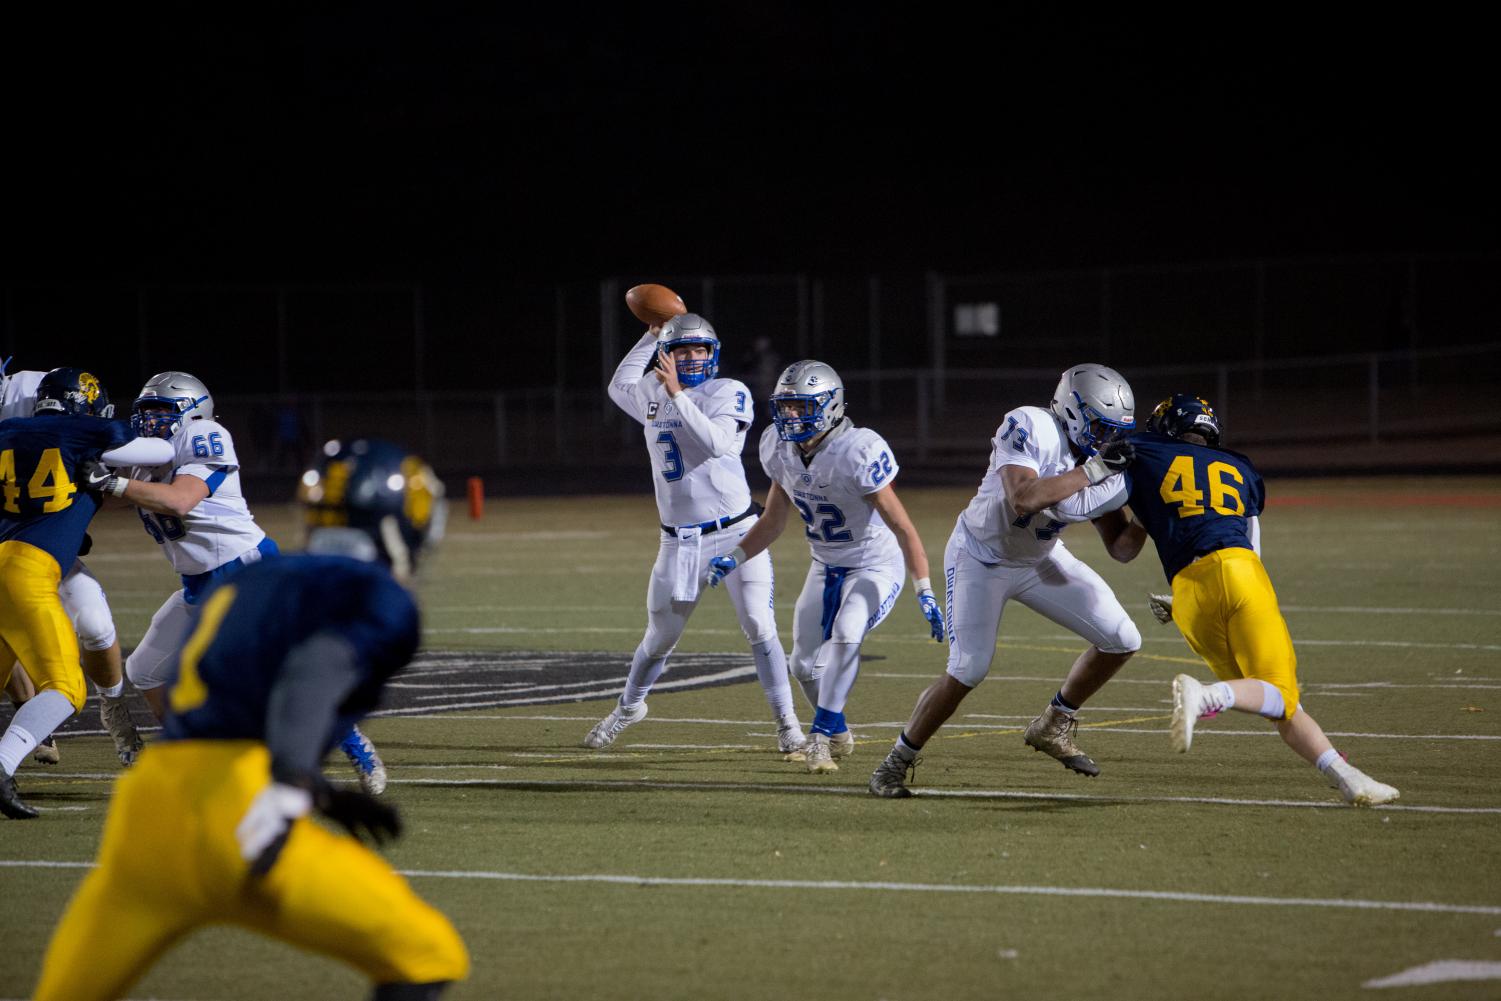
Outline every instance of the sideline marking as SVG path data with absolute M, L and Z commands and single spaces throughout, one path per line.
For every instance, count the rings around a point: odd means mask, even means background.
M 1438 960 L 1385 977 L 1367 981 L 1361 986 L 1372 989 L 1425 985 L 1458 981 L 1501 980 L 1501 962 L 1462 960 Z
M 951 893 L 1127 899 L 1260 906 L 1281 906 L 1454 914 L 1501 915 L 1501 906 L 1451 904 L 1439 902 L 1319 898 L 1286 898 L 1091 887 L 794 880 L 764 880 L 723 877 L 662 877 L 616 874 L 539 874 L 491 871 L 445 870 L 397 870 L 403 877 L 554 883 L 596 883 L 643 887 L 724 887 L 762 889 L 875 891 L 888 892 Z M 17 860 L 0 860 L 0 867 L 93 868 L 94 863 Z

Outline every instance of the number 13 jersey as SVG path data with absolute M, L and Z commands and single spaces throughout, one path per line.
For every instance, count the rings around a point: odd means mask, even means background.
M 846 418 L 828 434 L 807 463 L 797 443 L 781 441 L 774 426 L 764 429 L 759 446 L 762 465 L 767 475 L 783 489 L 802 518 L 813 557 L 824 565 L 858 569 L 903 559 L 897 539 L 868 497 L 893 481 L 900 472 L 894 454 L 883 438 L 873 430 L 856 427 Z
M 137 508 L 147 530 L 162 547 L 174 570 L 181 575 L 195 575 L 214 570 L 257 548 L 266 533 L 256 524 L 243 497 L 234 443 L 228 431 L 216 422 L 201 419 L 181 426 L 170 440 L 176 452 L 173 464 L 156 467 L 136 467 L 132 478 L 154 482 L 170 482 L 177 476 L 190 475 L 205 481 L 210 494 L 181 518 Z

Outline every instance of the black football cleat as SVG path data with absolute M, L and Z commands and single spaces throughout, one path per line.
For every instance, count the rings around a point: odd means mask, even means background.
M 39 816 L 39 811 L 27 805 L 21 799 L 13 776 L 0 774 L 0 812 L 12 819 L 33 819 Z

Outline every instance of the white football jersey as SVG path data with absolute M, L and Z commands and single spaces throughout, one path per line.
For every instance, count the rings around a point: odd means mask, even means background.
M 39 371 L 18 371 L 0 378 L 0 420 L 33 416 L 37 387 L 47 373 Z
M 714 379 L 687 389 L 674 401 L 652 373 L 640 374 L 655 355 L 655 337 L 644 337 L 619 366 L 609 388 L 612 400 L 644 426 L 644 436 L 653 471 L 652 476 L 661 524 L 678 527 L 740 515 L 751 506 L 751 496 L 741 459 L 747 430 L 753 419 L 753 405 L 747 386 L 733 379 Z
M 892 482 L 900 471 L 893 452 L 883 438 L 873 430 L 856 427 L 847 418 L 832 430 L 806 464 L 797 443 L 780 441 L 774 426 L 765 429 L 760 440 L 760 458 L 766 474 L 783 488 L 802 517 L 813 557 L 824 565 L 859 569 L 903 559 L 896 536 L 882 519 L 868 496 Z
M 132 478 L 154 482 L 169 482 L 177 475 L 192 475 L 205 481 L 211 493 L 181 519 L 137 508 L 147 530 L 162 547 L 175 571 L 182 575 L 194 575 L 214 570 L 256 548 L 266 536 L 253 519 L 242 493 L 237 458 L 230 432 L 214 421 L 200 420 L 182 424 L 170 440 L 175 450 L 174 462 L 158 467 L 135 467 Z
M 1019 465 L 1035 470 L 1041 479 L 1073 470 L 1077 464 L 1060 425 L 1051 413 L 1039 407 L 1025 406 L 1009 411 L 993 438 L 990 465 L 974 498 L 959 517 L 958 527 L 966 550 L 982 563 L 1020 566 L 1038 562 L 1054 548 L 1065 523 L 1049 517 L 1047 511 L 1019 518 L 1008 502 L 1001 476 L 1002 466 Z

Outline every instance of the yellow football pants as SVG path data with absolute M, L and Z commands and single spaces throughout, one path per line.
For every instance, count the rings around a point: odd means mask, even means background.
M 76 635 L 58 593 L 62 569 L 49 553 L 24 542 L 13 540 L 0 543 L 0 688 L 8 681 L 13 665 L 19 660 L 39 692 L 50 689 L 65 695 L 76 711 L 82 708 L 87 695 Z
M 1283 699 L 1286 720 L 1293 716 L 1299 703 L 1295 652 L 1288 628 L 1279 608 L 1275 591 L 1259 557 L 1250 549 L 1231 548 L 1207 554 L 1177 573 L 1172 582 L 1174 619 L 1192 649 L 1205 660 L 1216 676 L 1225 681 L 1248 677 L 1266 682 L 1278 689 Z
M 153 743 L 118 782 L 105 827 L 97 865 L 80 886 L 53 935 L 45 956 L 34 1001 L 92 1001 L 119 998 L 177 940 L 208 923 L 232 923 L 346 962 L 365 972 L 374 983 L 450 981 L 465 978 L 470 964 L 464 944 L 447 918 L 422 900 L 384 860 L 349 836 L 333 834 L 305 818 L 296 821 L 278 861 L 264 878 L 251 878 L 233 832 L 256 793 L 269 783 L 269 752 L 262 743 L 246 741 L 182 741 Z

